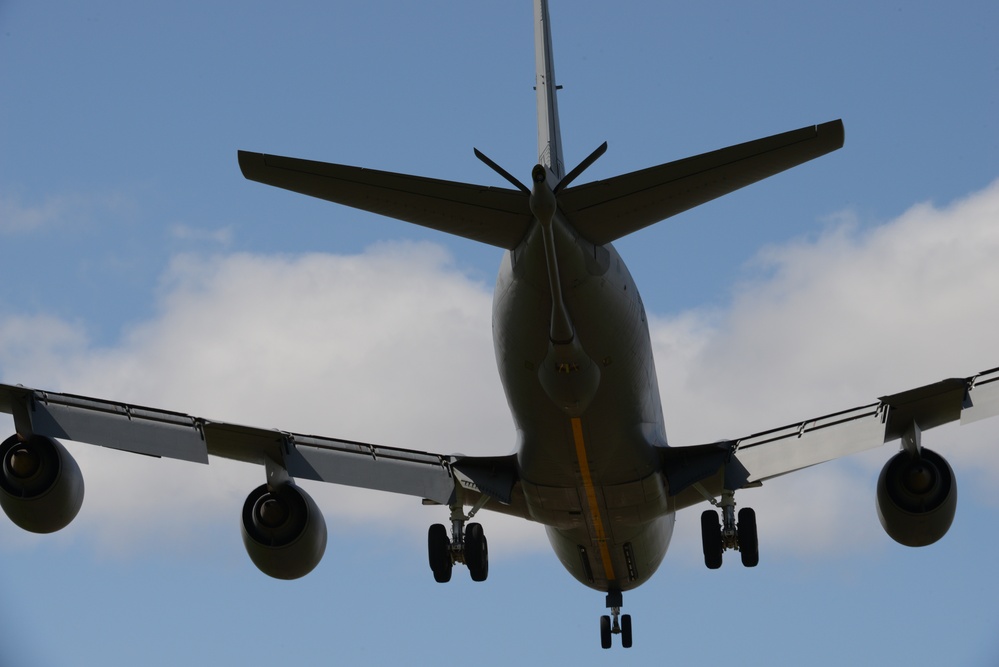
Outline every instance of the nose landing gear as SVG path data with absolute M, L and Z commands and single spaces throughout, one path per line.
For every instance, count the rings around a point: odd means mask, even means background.
M 632 623 L 631 614 L 620 614 L 623 598 L 621 591 L 612 591 L 607 594 L 607 608 L 611 610 L 611 615 L 601 615 L 600 622 L 601 646 L 604 650 L 611 648 L 613 635 L 617 634 L 621 635 L 621 644 L 623 648 L 632 648 Z

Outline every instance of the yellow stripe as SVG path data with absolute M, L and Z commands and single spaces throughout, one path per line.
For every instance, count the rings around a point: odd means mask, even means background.
M 600 513 L 595 490 L 587 458 L 580 418 L 572 418 L 571 422 L 576 452 L 578 459 L 589 510 L 594 527 L 606 578 L 610 581 L 616 580 L 607 541 L 606 534 Z

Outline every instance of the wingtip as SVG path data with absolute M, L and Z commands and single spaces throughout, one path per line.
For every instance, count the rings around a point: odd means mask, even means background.
M 251 180 L 257 180 L 253 174 L 259 171 L 264 164 L 264 154 L 240 150 L 237 150 L 239 167 L 244 178 Z
M 816 131 L 818 135 L 827 137 L 831 144 L 835 145 L 836 148 L 841 148 L 845 142 L 845 129 L 842 119 L 838 119 L 833 121 L 827 122 L 820 125 L 816 126 Z

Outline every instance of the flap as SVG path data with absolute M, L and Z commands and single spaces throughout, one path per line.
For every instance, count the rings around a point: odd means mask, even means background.
M 313 436 L 289 436 L 284 461 L 289 474 L 294 477 L 409 495 L 431 500 L 440 504 L 450 504 L 454 497 L 455 487 L 447 456 Z
M 10 407 L 13 414 L 22 417 L 14 423 L 23 436 L 31 434 L 96 444 L 110 448 L 153 456 L 208 463 L 207 444 L 196 419 L 187 415 L 79 396 L 31 390 L 26 388 L 0 385 L 0 408 Z M 25 416 L 29 419 L 27 425 L 22 421 Z
M 207 463 L 209 455 L 260 464 L 270 461 L 283 463 L 291 476 L 296 477 L 410 495 L 448 505 L 454 496 L 455 488 L 451 467 L 453 457 L 425 452 L 218 422 L 179 413 L 93 398 L 42 391 L 16 386 L 0 385 L 0 410 L 18 415 L 15 426 L 22 435 L 34 434 L 86 443 L 140 454 Z
M 879 402 L 770 430 L 737 440 L 736 456 L 749 472 L 749 484 L 854 453 L 877 447 L 887 442 L 901 438 L 914 422 L 923 431 L 957 420 L 967 423 L 999 414 L 999 369 L 992 369 L 967 378 L 952 378 L 880 398 Z
M 982 419 L 999 415 L 999 369 L 993 369 L 982 373 L 974 378 L 963 404 L 963 408 L 961 412 L 961 423 L 965 424 L 974 422 Z
M 886 440 L 886 412 L 879 403 L 806 421 L 757 434 L 739 440 L 736 456 L 749 472 L 748 482 L 757 482 L 820 463 L 882 445 Z

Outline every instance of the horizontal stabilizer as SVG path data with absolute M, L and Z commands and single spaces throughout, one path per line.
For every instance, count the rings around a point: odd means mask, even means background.
M 575 229 L 586 239 L 598 245 L 603 245 L 645 227 L 842 147 L 844 140 L 844 129 L 841 119 L 816 126 L 807 127 L 646 169 L 564 190 L 559 196 L 559 207 Z
M 321 162 L 239 151 L 239 162 L 243 175 L 248 179 L 430 228 L 506 249 L 514 249 L 528 231 L 532 218 L 526 193 L 514 190 L 461 183 Z

